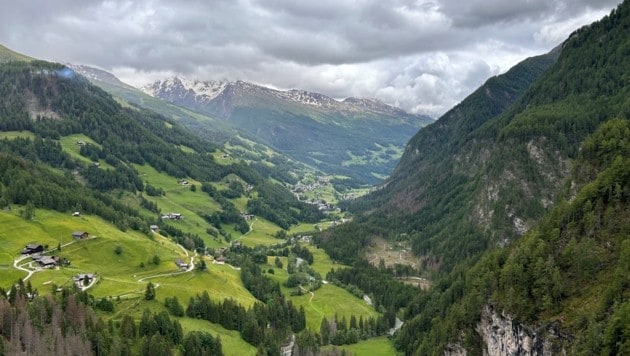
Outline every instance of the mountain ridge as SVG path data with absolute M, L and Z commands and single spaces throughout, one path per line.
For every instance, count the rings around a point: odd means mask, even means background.
M 0 45 L 0 63 L 4 63 L 12 61 L 30 61 L 34 59 L 34 58 L 28 56 L 14 51 L 1 44 Z
M 145 92 L 171 103 L 214 117 L 249 135 L 256 137 L 259 141 L 287 155 L 293 159 L 332 175 L 340 176 L 341 181 L 350 177 L 350 186 L 371 185 L 379 182 L 390 173 L 394 167 L 407 140 L 422 127 L 433 121 L 428 117 L 411 114 L 373 99 L 348 98 L 342 101 L 336 100 L 325 95 L 297 89 L 282 91 L 242 81 L 227 82 L 223 81 L 206 82 L 176 78 L 165 81 L 158 81 L 144 88 Z
M 494 198 L 498 191 L 483 186 L 496 181 L 482 177 L 495 147 L 491 137 L 476 138 L 476 130 L 485 123 L 494 120 L 511 107 L 540 76 L 556 61 L 557 50 L 544 55 L 529 58 L 516 65 L 504 74 L 492 78 L 435 122 L 419 131 L 408 143 L 399 163 L 391 175 L 378 190 L 349 204 L 348 208 L 360 218 L 356 222 L 372 226 L 380 232 L 384 226 L 391 227 L 390 231 L 379 233 L 391 237 L 405 235 L 413 251 L 422 258 L 424 267 L 430 270 L 451 269 L 456 261 L 468 258 L 486 249 L 489 245 L 508 242 L 517 235 L 503 218 L 490 213 L 495 208 L 483 198 Z M 519 228 L 523 227 L 522 222 L 530 223 L 519 215 L 513 215 L 513 220 Z M 491 232 L 492 224 L 501 226 Z M 534 212 L 540 216 L 543 209 Z
M 630 173 L 628 159 L 629 146 L 630 90 L 626 74 L 630 65 L 627 31 L 630 23 L 630 1 L 626 0 L 606 17 L 573 33 L 562 45 L 558 59 L 509 106 L 499 114 L 475 125 L 456 144 L 444 159 L 447 173 L 460 174 L 465 182 L 454 180 L 446 185 L 454 193 L 447 197 L 465 204 L 458 217 L 447 210 L 432 210 L 434 218 L 465 227 L 453 236 L 427 231 L 416 235 L 415 252 L 431 252 L 430 243 L 471 250 L 466 241 L 480 244 L 476 254 L 454 256 L 451 270 L 436 281 L 436 289 L 418 296 L 407 308 L 407 321 L 397 337 L 397 346 L 407 354 L 484 354 L 502 352 L 513 354 L 595 354 L 610 355 L 627 354 L 630 349 L 630 303 L 628 217 Z M 414 154 L 430 128 L 413 138 L 395 176 L 420 170 L 423 165 L 414 165 Z M 484 216 L 489 228 L 474 231 Z M 470 167 L 468 172 L 462 171 L 462 166 Z
M 139 88 L 143 92 L 154 97 L 185 100 L 195 100 L 201 105 L 206 104 L 221 95 L 228 86 L 242 90 L 259 90 L 272 94 L 278 98 L 291 100 L 295 103 L 339 110 L 350 110 L 360 108 L 376 111 L 403 114 L 409 114 L 404 110 L 385 103 L 375 98 L 360 98 L 350 97 L 338 100 L 320 93 L 299 89 L 280 90 L 250 82 L 240 80 L 232 81 L 222 80 L 216 81 L 212 80 L 206 81 L 195 79 L 188 79 L 184 77 L 174 76 L 145 85 Z M 175 97 L 169 97 L 169 93 L 177 93 Z M 424 114 L 417 117 L 425 118 Z

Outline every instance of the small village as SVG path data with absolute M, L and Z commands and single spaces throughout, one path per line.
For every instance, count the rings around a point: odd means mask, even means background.
M 328 212 L 333 209 L 332 205 L 324 199 L 316 198 L 308 198 L 306 193 L 311 193 L 320 190 L 331 187 L 330 178 L 323 176 L 316 176 L 314 182 L 306 184 L 299 182 L 297 184 L 288 187 L 290 191 L 294 194 L 297 199 L 306 203 L 316 206 L 321 211 Z
M 57 269 L 61 267 L 71 267 L 71 262 L 66 258 L 61 256 L 61 244 L 54 248 L 50 249 L 48 245 L 44 245 L 34 242 L 26 245 L 20 253 L 20 257 L 14 260 L 14 267 L 28 273 L 24 280 L 30 278 L 34 273 L 49 269 Z M 78 288 L 83 291 L 93 286 L 97 281 L 97 276 L 93 273 L 79 273 L 72 277 L 72 283 Z M 90 238 L 89 232 L 83 231 L 75 231 L 70 234 L 73 240 L 63 246 L 67 246 L 73 243 Z

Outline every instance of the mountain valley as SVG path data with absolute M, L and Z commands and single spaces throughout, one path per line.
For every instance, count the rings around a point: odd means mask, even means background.
M 202 81 L 174 77 L 137 89 L 107 72 L 90 66 L 58 64 L 32 58 L 0 47 L 0 355 L 92 354 L 102 355 L 630 355 L 630 141 L 630 0 L 625 1 L 603 19 L 577 30 L 550 52 L 523 60 L 504 73 L 491 78 L 435 121 L 371 99 L 349 98 L 342 100 L 303 90 L 278 90 L 243 81 Z
M 218 118 L 256 137 L 264 143 L 300 162 L 307 164 L 328 173 L 349 177 L 357 184 L 375 184 L 390 173 L 398 159 L 406 141 L 421 127 L 433 121 L 429 117 L 413 115 L 373 99 L 349 98 L 339 101 L 321 94 L 298 90 L 281 91 L 242 81 L 230 82 L 203 82 L 174 77 L 142 88 L 146 93 L 157 98 Z

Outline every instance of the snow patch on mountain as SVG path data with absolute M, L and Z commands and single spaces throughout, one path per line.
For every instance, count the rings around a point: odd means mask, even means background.
M 303 90 L 293 89 L 286 91 L 279 91 L 280 95 L 285 98 L 292 101 L 302 104 L 320 107 L 334 107 L 339 106 L 340 102 L 334 99 L 324 95 L 317 93 L 310 92 Z
M 174 77 L 161 81 L 157 81 L 140 89 L 149 95 L 177 103 L 188 102 L 193 102 L 197 105 L 203 105 L 208 103 L 226 100 L 231 101 L 237 98 L 251 96 L 267 98 L 274 97 L 285 102 L 291 102 L 301 105 L 313 107 L 328 111 L 336 111 L 357 112 L 366 111 L 394 115 L 410 115 L 403 110 L 384 103 L 377 99 L 369 98 L 347 98 L 343 100 L 338 100 L 322 94 L 299 89 L 293 89 L 285 91 L 270 88 L 252 83 L 241 81 L 207 81 L 193 80 L 181 77 Z
M 208 81 L 190 80 L 185 78 L 173 77 L 162 81 L 157 81 L 146 86 L 141 87 L 140 90 L 151 96 L 158 97 L 165 95 L 169 97 L 179 97 L 180 99 L 189 96 L 194 96 L 196 101 L 203 102 L 208 102 L 220 95 L 229 83 L 226 81 Z

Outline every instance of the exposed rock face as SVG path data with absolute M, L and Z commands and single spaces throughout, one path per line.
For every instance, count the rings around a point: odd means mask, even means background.
M 527 356 L 558 355 L 566 355 L 566 351 L 560 345 L 556 345 L 559 338 L 558 331 L 553 328 L 544 328 L 541 330 L 535 330 L 521 324 L 515 323 L 511 317 L 506 315 L 497 313 L 491 306 L 486 305 L 483 310 L 481 319 L 477 325 L 476 330 L 481 337 L 485 346 L 483 353 L 490 356 L 500 355 Z
M 452 343 L 447 345 L 444 351 L 444 356 L 467 356 L 467 351 L 458 343 Z

